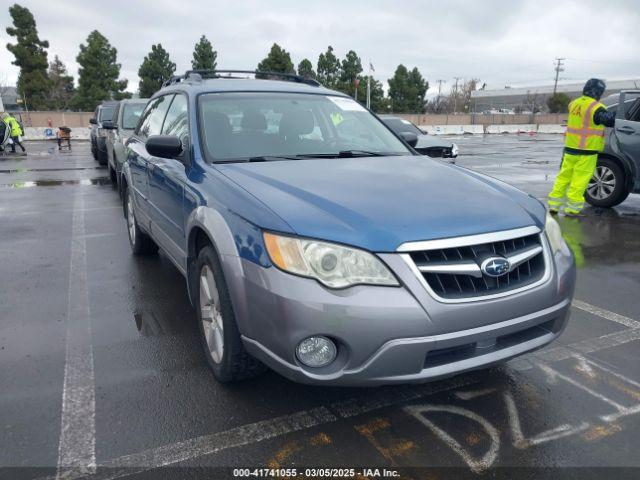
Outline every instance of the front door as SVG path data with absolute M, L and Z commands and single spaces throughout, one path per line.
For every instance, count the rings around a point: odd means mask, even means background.
M 614 129 L 615 143 L 615 149 L 622 155 L 634 163 L 636 172 L 640 172 L 640 98 L 633 103 L 625 102 L 626 91 L 620 94 L 619 106 L 616 117 Z M 636 178 L 634 191 L 640 191 L 640 179 Z
M 172 135 L 180 138 L 183 145 L 183 153 L 178 159 L 155 158 L 150 161 L 149 170 L 149 194 L 151 209 L 152 230 L 160 240 L 166 252 L 170 254 L 179 265 L 186 269 L 186 249 L 185 230 L 183 210 L 183 201 L 186 178 L 186 169 L 190 161 L 188 113 L 186 96 L 182 94 L 176 94 L 164 120 L 162 131 L 162 135 Z
M 156 135 L 161 133 L 163 121 L 172 99 L 173 95 L 165 95 L 154 99 L 149 103 L 143 114 L 138 128 L 128 145 L 129 150 L 128 160 L 131 176 L 131 185 L 134 195 L 134 202 L 137 222 L 145 229 L 149 231 L 150 225 L 149 188 L 147 172 L 150 164 L 150 160 L 154 158 L 146 151 L 145 142 L 150 135 Z

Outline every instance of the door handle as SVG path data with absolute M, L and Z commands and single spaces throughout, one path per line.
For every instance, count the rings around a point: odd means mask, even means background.
M 627 134 L 631 134 L 635 133 L 635 129 L 629 126 L 623 126 L 616 129 L 619 132 Z

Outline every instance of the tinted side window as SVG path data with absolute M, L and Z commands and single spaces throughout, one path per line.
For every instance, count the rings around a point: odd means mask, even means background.
M 165 115 L 170 105 L 173 94 L 158 97 L 149 103 L 144 113 L 138 128 L 137 134 L 143 138 L 146 138 L 151 135 L 160 135 Z
M 632 106 L 628 108 L 627 114 L 627 118 L 632 121 L 640 122 L 640 98 L 635 101 L 635 102 Z
M 177 94 L 174 99 L 167 113 L 162 131 L 163 134 L 177 136 L 185 143 L 189 134 L 187 109 L 187 99 L 185 95 Z

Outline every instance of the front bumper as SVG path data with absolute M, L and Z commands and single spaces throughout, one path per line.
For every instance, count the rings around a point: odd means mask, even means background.
M 402 287 L 357 286 L 345 290 L 333 291 L 325 288 L 315 281 L 287 274 L 274 267 L 264 268 L 248 261 L 242 261 L 243 276 L 233 276 L 233 299 L 236 316 L 246 349 L 268 366 L 291 380 L 303 383 L 350 386 L 370 386 L 398 383 L 425 382 L 488 366 L 539 348 L 551 342 L 561 334 L 568 320 L 571 299 L 575 282 L 575 269 L 572 256 L 560 252 L 555 255 L 552 277 L 543 284 L 526 291 L 497 299 L 455 304 L 443 304 L 432 298 L 397 254 L 379 255 L 401 280 Z M 307 368 L 296 359 L 294 352 L 297 343 L 310 335 L 323 335 L 333 339 L 338 345 L 338 356 L 331 365 L 321 368 Z

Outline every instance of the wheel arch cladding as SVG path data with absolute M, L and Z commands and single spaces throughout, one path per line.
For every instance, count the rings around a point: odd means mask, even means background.
M 226 210 L 224 217 L 219 210 L 206 206 L 200 206 L 193 211 L 187 221 L 188 239 L 187 280 L 190 299 L 193 305 L 196 275 L 193 275 L 199 249 L 206 244 L 211 244 L 219 259 L 231 299 L 239 330 L 243 334 L 249 332 L 250 328 L 246 323 L 247 315 L 247 299 L 244 285 L 245 275 L 241 260 L 247 260 L 266 268 L 271 266 L 268 256 L 264 247 L 260 229 L 238 216 Z
M 637 173 L 635 169 L 634 163 L 630 160 L 620 156 L 607 152 L 603 152 L 598 155 L 598 160 L 603 159 L 607 159 L 614 162 L 619 165 L 623 172 L 625 176 L 625 183 L 628 188 L 632 191 Z

